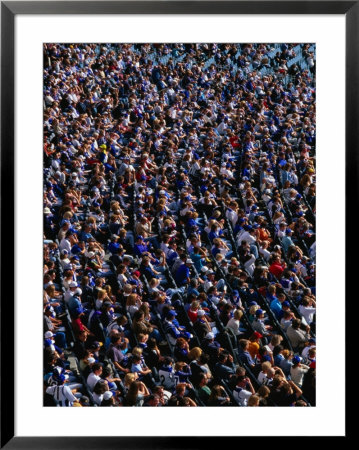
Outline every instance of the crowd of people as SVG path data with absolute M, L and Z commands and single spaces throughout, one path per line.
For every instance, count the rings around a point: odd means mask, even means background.
M 44 405 L 69 407 L 102 406 L 315 406 L 316 343 L 315 250 L 315 142 L 316 138 L 315 87 L 315 45 L 305 44 L 44 44 L 44 274 L 43 312 L 44 320 Z

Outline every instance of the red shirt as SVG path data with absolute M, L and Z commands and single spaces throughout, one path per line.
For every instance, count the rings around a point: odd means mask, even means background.
M 80 332 L 84 330 L 84 327 L 82 323 L 80 318 L 79 317 L 75 319 L 72 319 L 72 325 L 74 332 L 76 335 Z
M 192 323 L 196 322 L 197 318 L 197 311 L 193 311 L 190 309 L 189 308 L 188 313 L 189 318 L 192 322 Z
M 269 272 L 278 278 L 280 278 L 283 272 L 285 267 L 281 263 L 277 262 L 275 262 L 270 266 L 269 271 Z

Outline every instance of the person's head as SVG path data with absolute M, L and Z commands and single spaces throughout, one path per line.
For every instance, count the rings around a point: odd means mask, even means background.
M 160 401 L 160 397 L 159 396 L 155 394 L 151 394 L 148 398 L 146 404 L 149 406 L 157 407 L 158 406 Z
M 94 393 L 98 395 L 103 395 L 107 390 L 108 392 L 108 386 L 107 382 L 103 380 L 99 380 L 96 384 L 94 388 Z
M 177 347 L 182 348 L 186 347 L 188 343 L 187 342 L 184 338 L 181 337 L 177 339 L 176 344 Z
M 143 349 L 140 347 L 137 346 L 132 349 L 132 355 L 138 357 L 142 358 Z
M 260 398 L 260 397 L 254 394 L 248 399 L 248 401 L 247 405 L 250 406 L 259 406 Z
M 233 318 L 236 320 L 241 320 L 242 316 L 243 316 L 243 312 L 239 309 L 236 309 L 233 314 Z
M 267 398 L 269 396 L 270 392 L 270 391 L 269 387 L 265 385 L 261 385 L 258 390 L 257 393 L 258 396 L 262 398 Z
M 134 314 L 133 318 L 133 322 L 140 322 L 144 320 L 145 316 L 143 312 L 144 311 L 137 310 Z
M 271 339 L 271 344 L 273 347 L 277 346 L 283 341 L 283 337 L 282 336 L 278 334 L 274 334 Z
M 102 373 L 103 367 L 101 363 L 94 363 L 92 366 L 92 370 L 94 374 L 100 376 Z
M 176 394 L 179 397 L 183 397 L 185 393 L 186 389 L 186 383 L 178 383 L 175 388 Z
M 202 353 L 202 349 L 199 347 L 193 347 L 188 354 L 189 361 L 198 360 Z
M 257 320 L 263 319 L 264 317 L 265 311 L 261 309 L 257 309 L 255 313 L 255 316 Z
M 103 399 L 100 406 L 113 406 L 115 402 L 114 401 L 114 394 L 112 391 L 108 390 L 103 395 Z
M 83 342 L 85 342 L 87 339 L 88 335 L 87 331 L 83 330 L 81 331 L 80 331 L 78 335 L 78 339 Z
M 266 361 L 261 364 L 262 373 L 263 372 L 267 374 L 271 368 L 272 366 L 270 362 L 268 361 Z
M 112 345 L 120 347 L 122 344 L 123 343 L 121 335 L 118 333 L 111 336 L 111 343 Z
M 291 325 L 293 329 L 297 330 L 299 329 L 301 324 L 301 320 L 297 318 L 296 318 L 292 320 L 292 324 Z
M 124 378 L 124 382 L 125 386 L 129 386 L 133 383 L 132 382 L 138 379 L 138 375 L 137 373 L 133 373 L 129 372 L 131 373 L 127 373 Z
M 227 362 L 229 354 L 225 351 L 221 351 L 223 352 L 219 353 L 218 357 L 218 361 L 223 364 L 225 364 Z
M 249 341 L 246 339 L 240 339 L 239 342 L 239 346 L 243 351 L 247 351 L 249 346 Z
M 273 357 L 278 356 L 276 355 L 281 354 L 284 349 L 284 347 L 283 346 L 279 344 L 280 345 L 276 345 L 273 349 Z

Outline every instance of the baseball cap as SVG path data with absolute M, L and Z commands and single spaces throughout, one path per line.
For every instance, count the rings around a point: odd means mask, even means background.
M 215 337 L 213 332 L 208 332 L 205 337 L 205 339 L 214 339 L 214 337 Z
M 300 356 L 294 356 L 292 360 L 293 364 L 295 364 L 300 363 L 302 359 L 301 358 Z
M 138 235 L 137 238 L 137 240 L 143 240 L 143 236 L 142 235 Z
M 89 357 L 88 359 L 88 363 L 91 364 L 92 364 L 96 361 L 93 357 Z
M 174 310 L 170 310 L 169 312 L 168 310 L 167 316 L 168 318 L 177 316 L 177 314 Z
M 71 281 L 69 284 L 70 289 L 71 288 L 76 287 L 78 287 L 78 285 L 75 281 Z
M 202 309 L 201 309 L 197 311 L 197 316 L 204 316 L 205 315 L 205 311 Z
M 290 307 L 290 303 L 288 301 L 284 301 L 282 304 L 282 306 L 286 307 Z
M 184 332 L 183 335 L 185 338 L 190 339 L 194 336 L 192 334 L 188 332 Z
M 102 346 L 102 343 L 98 341 L 94 341 L 89 348 L 92 349 L 97 349 L 97 348 Z
M 45 339 L 48 339 L 54 336 L 54 334 L 50 331 L 46 331 L 44 335 Z
M 189 258 L 187 259 L 186 260 L 186 264 L 193 264 L 193 261 Z
M 109 400 L 113 395 L 113 392 L 111 391 L 106 391 L 103 395 L 103 399 L 105 400 Z
M 256 301 L 251 301 L 250 303 L 249 301 L 249 306 L 253 306 L 258 304 L 257 303 Z
M 259 309 L 256 311 L 256 315 L 257 317 L 260 316 L 260 315 L 265 313 L 267 311 L 261 310 L 263 309 Z
M 201 269 L 201 272 L 205 273 L 209 270 L 207 266 L 203 266 Z
M 59 374 L 58 381 L 62 383 L 63 383 L 70 378 L 69 377 L 67 374 L 61 374 L 60 376 Z
M 259 339 L 263 337 L 263 335 L 256 331 L 252 334 L 258 339 Z

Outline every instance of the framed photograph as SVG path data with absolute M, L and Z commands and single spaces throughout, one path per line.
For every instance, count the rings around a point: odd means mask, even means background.
M 346 235 L 354 231 L 354 220 L 348 220 L 349 207 L 357 204 L 359 6 L 357 1 L 193 1 L 4 1 L 1 8 L 1 449 L 117 448 L 174 448 L 207 446 L 229 437 L 349 437 L 346 426 L 345 291 L 350 252 L 346 247 Z

